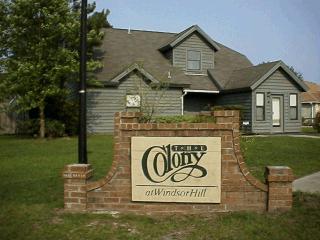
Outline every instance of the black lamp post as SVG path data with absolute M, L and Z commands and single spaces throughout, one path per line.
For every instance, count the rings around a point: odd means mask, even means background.
M 80 41 L 80 73 L 79 96 L 79 102 L 80 106 L 79 115 L 79 126 L 78 149 L 78 160 L 80 164 L 87 164 L 87 143 L 86 120 L 86 77 L 87 45 L 87 38 L 86 40 L 87 34 L 87 0 L 82 0 L 81 9 L 81 18 Z

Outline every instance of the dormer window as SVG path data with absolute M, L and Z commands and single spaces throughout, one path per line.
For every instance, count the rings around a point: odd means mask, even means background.
M 187 70 L 191 70 L 192 71 L 197 70 L 201 70 L 201 53 L 200 51 L 192 50 L 188 50 L 187 53 Z

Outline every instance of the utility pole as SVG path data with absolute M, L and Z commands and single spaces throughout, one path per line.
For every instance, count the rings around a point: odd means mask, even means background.
M 87 140 L 86 117 L 86 75 L 87 49 L 87 0 L 82 0 L 81 9 L 81 18 L 80 41 L 80 73 L 79 96 L 79 103 L 80 107 L 79 114 L 79 127 L 78 148 L 78 162 L 81 164 L 87 164 Z

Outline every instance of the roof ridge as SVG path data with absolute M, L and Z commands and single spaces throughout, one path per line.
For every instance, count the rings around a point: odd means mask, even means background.
M 159 33 L 174 34 L 180 34 L 176 32 L 170 32 L 160 31 L 148 30 L 136 29 L 132 29 L 130 28 L 130 31 L 145 32 L 155 33 Z M 129 29 L 127 28 L 104 28 L 106 29 L 119 30 L 128 31 Z
M 274 61 L 265 63 L 261 63 L 257 65 L 255 65 L 248 67 L 238 69 L 234 70 L 233 71 L 233 72 L 247 69 L 256 67 L 267 64 L 273 64 L 281 62 L 281 60 L 276 60 L 278 61 Z

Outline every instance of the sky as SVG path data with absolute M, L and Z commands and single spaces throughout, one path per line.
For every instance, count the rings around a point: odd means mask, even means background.
M 197 24 L 213 39 L 247 56 L 254 65 L 264 62 L 278 60 L 283 60 L 288 66 L 293 66 L 295 70 L 302 73 L 305 80 L 316 82 L 320 84 L 320 0 L 203 0 L 96 0 L 97 10 L 107 9 L 111 11 L 108 20 L 115 28 L 126 28 L 170 32 L 180 32 L 192 25 Z

